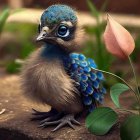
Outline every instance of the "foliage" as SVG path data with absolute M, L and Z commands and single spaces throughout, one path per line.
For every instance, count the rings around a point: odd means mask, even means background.
M 127 139 L 131 140 L 135 140 L 139 138 L 140 136 L 140 115 L 133 115 L 129 116 L 121 126 L 120 131 L 121 129 L 120 133 L 120 137 L 121 135 L 122 140 L 129 140 Z
M 10 13 L 9 9 L 5 9 L 0 16 L 0 33 L 1 33 L 4 27 L 6 21 L 10 14 Z
M 135 81 L 135 87 L 133 87 L 124 79 L 115 74 L 102 70 L 98 69 L 94 69 L 94 70 L 104 72 L 102 73 L 108 74 L 119 79 L 119 80 L 123 82 L 123 85 L 122 83 L 118 83 L 115 85 L 111 87 L 110 94 L 112 100 L 116 106 L 117 108 L 115 109 L 123 111 L 132 112 L 130 113 L 134 115 L 129 115 L 127 119 L 121 124 L 120 131 L 120 136 L 122 140 L 127 140 L 127 139 L 131 140 L 135 140 L 139 138 L 140 136 L 140 92 L 138 83 L 135 71 L 130 55 L 133 51 L 135 47 L 134 41 L 129 32 L 122 26 L 110 17 L 109 17 L 104 36 L 105 41 L 107 50 L 112 54 L 118 57 L 119 58 L 127 58 L 129 61 Z M 97 135 L 102 135 L 107 133 L 116 121 L 118 117 L 118 115 L 110 108 L 102 107 L 102 109 L 98 108 L 87 116 L 86 123 L 86 125 L 90 132 Z M 131 91 L 134 95 L 138 104 L 139 108 L 135 113 L 131 110 L 126 109 L 121 106 L 120 105 L 119 100 L 119 96 L 124 92 L 128 90 L 132 90 Z M 111 111 L 107 111 L 106 109 L 110 110 Z M 116 53 L 117 50 L 117 55 Z M 121 56 L 126 56 L 124 57 Z M 135 90 L 136 87 L 136 92 Z M 102 122 L 102 127 L 101 125 Z
M 22 9 L 18 9 L 11 11 L 11 10 L 7 8 L 4 10 L 3 11 L 0 15 L 0 35 L 2 33 L 4 26 L 7 20 L 10 15 L 15 13 L 18 12 L 22 11 Z
M 6 64 L 6 68 L 7 72 L 11 73 L 15 73 L 19 72 L 20 68 L 20 64 L 19 64 L 14 61 L 11 61 Z
M 94 5 L 90 0 L 88 0 L 87 3 L 93 17 L 95 17 L 96 21 L 96 25 L 94 26 L 85 26 L 85 30 L 88 36 L 89 34 L 90 38 L 89 40 L 88 38 L 88 40 L 85 45 L 86 45 L 84 52 L 86 55 L 92 58 L 97 62 L 98 68 L 104 70 L 108 71 L 110 67 L 110 65 L 113 59 L 113 57 L 111 57 L 111 55 L 106 52 L 104 44 L 102 40 L 102 35 L 104 31 L 105 24 L 101 19 L 101 15 L 100 13 L 104 11 L 106 7 L 108 1 L 106 0 L 104 4 L 101 9 L 101 11 L 98 11 Z
M 7 50 L 7 54 L 8 52 L 9 54 L 14 56 L 13 59 L 10 59 L 9 62 L 4 64 L 4 65 L 6 68 L 7 72 L 11 73 L 15 73 L 19 72 L 20 66 L 22 66 L 18 63 L 14 61 L 18 58 L 19 59 L 23 59 L 27 57 L 35 48 L 34 45 L 35 47 L 35 45 L 32 40 L 33 40 L 32 38 L 35 34 L 37 30 L 37 29 L 36 25 L 32 24 L 14 23 L 7 23 L 4 27 L 3 29 L 4 31 L 16 34 L 18 37 L 18 44 L 13 44 L 11 43 L 6 46 Z
M 19 12 L 23 9 L 9 10 L 11 9 L 5 9 L 0 16 L 0 33 L 2 33 L 2 31 L 11 32 L 9 33 L 16 34 L 18 37 L 18 42 L 19 46 L 14 46 L 18 44 L 14 44 L 10 43 L 6 46 L 7 50 L 7 53 L 9 53 L 11 57 L 12 55 L 15 56 L 3 65 L 6 67 L 7 72 L 11 73 L 15 73 L 19 72 L 20 67 L 21 65 L 15 61 L 18 57 L 18 59 L 23 59 L 25 58 L 34 50 L 35 46 L 33 42 L 31 41 L 33 40 L 32 38 L 35 34 L 37 30 L 37 26 L 33 24 L 13 23 L 6 23 L 7 18 L 12 14 L 17 13 L 15 12 Z
M 119 108 L 120 106 L 118 99 L 119 99 L 119 95 L 128 90 L 129 90 L 129 87 L 126 85 L 120 83 L 116 83 L 118 84 L 113 85 L 110 90 L 110 92 L 111 98 L 115 105 Z
M 88 117 L 86 119 L 86 126 L 90 132 L 91 132 L 97 135 L 103 135 L 107 133 L 110 129 L 117 121 L 118 116 L 116 112 L 114 112 L 111 108 L 105 107 L 101 107 L 97 109 L 94 112 L 90 113 Z
M 20 64 L 14 61 L 17 59 L 24 59 L 35 49 L 35 45 L 32 40 L 34 40 L 31 38 L 35 35 L 37 27 L 35 27 L 37 26 L 32 24 L 14 23 L 10 23 L 5 26 L 5 31 L 8 31 L 12 33 L 16 33 L 18 36 L 19 46 L 15 47 L 17 46 L 12 47 L 13 51 L 11 52 L 16 52 L 18 53 L 17 54 L 14 60 L 10 60 L 6 66 L 7 71 L 10 73 L 14 73 L 19 72 Z M 17 47 L 19 51 L 17 52 L 17 51 Z

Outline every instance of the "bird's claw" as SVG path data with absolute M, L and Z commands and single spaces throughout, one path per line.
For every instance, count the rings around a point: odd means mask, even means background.
M 80 125 L 80 124 L 76 119 L 75 121 L 74 115 L 68 114 L 70 115 L 62 116 L 65 114 L 61 113 L 58 113 L 56 110 L 52 109 L 51 111 L 47 112 L 41 112 L 34 109 L 32 109 L 33 111 L 32 115 L 34 115 L 34 117 L 30 119 L 33 121 L 36 120 L 41 120 L 39 125 L 38 127 L 46 128 L 48 126 L 53 125 L 57 125 L 57 127 L 51 131 L 53 132 L 57 130 L 66 125 L 70 126 L 73 129 L 75 129 L 73 125 L 73 124 Z
M 45 120 L 47 121 L 42 121 L 42 123 L 38 126 L 40 127 L 44 127 L 44 128 L 50 125 L 53 125 L 58 124 L 56 128 L 51 131 L 53 132 L 57 130 L 66 125 L 68 125 L 73 129 L 75 129 L 72 123 L 79 125 L 81 124 L 76 120 L 75 119 L 73 115 L 68 115 L 66 116 L 65 116 L 59 120 L 53 121 L 49 122 L 51 121 Z
M 60 119 L 62 115 L 62 113 L 59 113 L 57 114 L 46 118 L 41 121 L 40 120 L 40 125 L 41 125 L 48 122 L 53 121 L 53 122 Z

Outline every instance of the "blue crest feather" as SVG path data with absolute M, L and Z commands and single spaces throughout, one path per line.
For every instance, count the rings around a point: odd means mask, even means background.
M 73 23 L 77 22 L 77 18 L 74 10 L 70 7 L 66 5 L 53 5 L 49 7 L 43 12 L 43 13 L 41 17 L 41 23 L 46 24 L 55 24 L 62 21 L 71 21 Z

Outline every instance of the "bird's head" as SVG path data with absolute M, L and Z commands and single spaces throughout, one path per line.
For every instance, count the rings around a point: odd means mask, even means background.
M 39 34 L 38 38 L 37 36 L 37 41 L 43 41 L 47 43 L 56 44 L 64 49 L 71 51 L 74 51 L 79 49 L 81 45 L 82 40 L 84 40 L 80 38 L 83 36 L 83 33 L 80 26 L 78 26 L 78 22 L 76 14 L 74 10 L 70 7 L 66 5 L 53 5 L 49 7 L 43 12 L 43 13 L 40 19 L 40 23 L 38 28 Z

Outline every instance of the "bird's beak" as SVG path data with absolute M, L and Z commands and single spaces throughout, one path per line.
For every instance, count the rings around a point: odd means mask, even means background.
M 47 27 L 43 27 L 41 31 L 36 40 L 38 42 L 46 40 L 48 36 L 49 28 Z
M 37 42 L 42 41 L 45 39 L 45 35 L 46 33 L 42 31 L 41 32 L 38 36 L 36 40 Z

